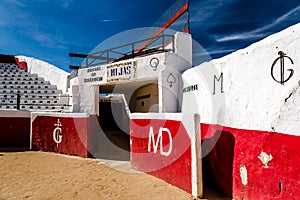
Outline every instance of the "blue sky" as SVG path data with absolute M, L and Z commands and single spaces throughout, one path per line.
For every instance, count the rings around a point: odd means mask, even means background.
M 0 53 L 3 54 L 31 56 L 48 62 L 68 71 L 70 60 L 68 56 L 69 51 L 88 50 L 96 46 L 107 38 L 123 31 L 135 28 L 152 26 L 157 19 L 173 4 L 175 0 L 155 0 L 151 1 L 131 0 L 112 0 L 108 1 L 98 0 L 88 0 L 84 1 L 76 0 L 2 0 L 0 4 Z M 254 1 L 250 0 L 190 0 L 190 9 L 191 31 L 195 40 L 202 45 L 213 58 L 219 57 L 244 47 L 269 35 L 299 22 L 300 16 L 300 0 L 275 0 L 271 1 L 267 0 Z
M 205 1 L 197 0 L 190 0 L 191 14 L 191 26 L 194 39 L 200 43 L 213 58 L 222 56 L 239 49 L 243 48 L 272 34 L 282 30 L 292 25 L 300 22 L 300 0 L 271 0 L 209 0 Z

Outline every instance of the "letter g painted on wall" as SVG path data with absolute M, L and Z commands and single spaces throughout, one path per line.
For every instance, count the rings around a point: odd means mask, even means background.
M 57 148 L 59 143 L 60 144 L 62 141 L 62 134 L 61 136 L 62 130 L 62 125 L 59 119 L 58 118 L 57 124 L 55 124 L 56 127 L 53 131 L 53 136 L 52 134 L 54 142 L 57 144 Z

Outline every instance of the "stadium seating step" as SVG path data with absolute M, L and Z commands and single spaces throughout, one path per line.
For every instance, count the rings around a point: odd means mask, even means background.
M 14 109 L 14 110 L 18 108 L 17 104 L 19 103 L 19 108 L 22 110 L 27 110 L 32 111 L 37 110 L 66 111 L 70 110 L 69 101 L 69 95 L 62 94 L 62 90 L 57 89 L 57 85 L 52 85 L 49 81 L 45 81 L 44 78 L 40 77 L 36 74 L 32 74 L 24 71 L 24 70 L 19 68 L 17 64 L 11 63 L 0 63 L 0 109 Z M 20 99 L 18 103 L 17 95 L 19 95 Z

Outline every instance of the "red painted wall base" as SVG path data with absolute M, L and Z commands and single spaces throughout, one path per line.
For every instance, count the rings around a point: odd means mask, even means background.
M 30 118 L 14 117 L 1 117 L 0 120 L 0 125 L 1 129 L 0 136 L 0 147 L 5 148 L 16 148 L 29 149 L 30 139 Z
M 132 119 L 130 123 L 131 137 L 131 162 L 134 167 L 139 170 L 155 176 L 190 193 L 192 192 L 191 171 L 191 141 L 185 129 L 180 121 L 149 119 Z M 172 152 L 168 155 L 162 155 L 160 149 L 162 148 L 163 152 L 168 152 L 170 147 L 170 140 L 168 135 L 164 132 L 162 135 L 162 143 L 160 143 L 159 136 L 159 131 L 162 127 L 166 128 L 170 131 L 172 139 Z M 151 126 L 154 134 L 154 144 L 158 144 L 157 152 L 154 153 L 153 142 L 149 143 L 149 134 L 150 128 Z
M 89 131 L 88 129 L 89 121 L 88 123 L 89 118 L 76 118 L 41 116 L 37 116 L 32 123 L 32 149 L 35 150 L 54 152 L 70 155 L 74 155 L 84 157 L 88 157 L 88 135 Z
M 201 129 L 203 142 L 214 142 L 220 134 L 220 138 L 212 150 L 203 160 L 204 169 L 207 174 L 206 178 L 210 178 L 210 181 L 217 186 L 217 189 L 228 196 L 232 196 L 236 200 L 241 199 L 245 200 L 262 199 L 300 199 L 300 150 L 299 145 L 300 141 L 300 137 L 280 133 L 249 130 L 244 130 L 205 124 L 201 124 Z M 259 157 L 263 151 L 267 155 L 272 155 L 272 159 L 267 164 L 263 164 Z M 247 169 L 247 183 L 242 184 L 241 173 L 240 169 L 244 167 Z

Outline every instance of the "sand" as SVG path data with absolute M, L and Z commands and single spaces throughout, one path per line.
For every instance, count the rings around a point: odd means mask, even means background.
M 75 157 L 68 157 L 52 153 L 38 152 L 17 152 L 12 153 L 0 153 L 0 200 L 13 199 L 46 199 L 50 200 L 55 199 L 81 199 L 104 200 L 109 199 L 135 200 L 160 199 L 158 200 L 170 199 L 189 200 L 193 199 L 191 195 L 156 178 L 143 173 L 138 173 L 123 167 L 125 170 L 118 170 L 117 167 L 113 168 L 99 162 L 94 159 L 83 159 Z

